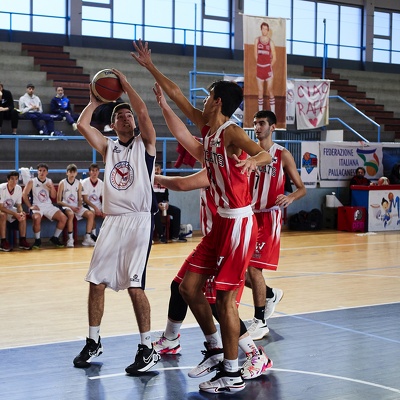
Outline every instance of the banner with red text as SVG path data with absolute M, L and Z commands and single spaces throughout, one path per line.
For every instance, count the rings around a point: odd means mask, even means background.
M 329 121 L 329 104 L 330 80 L 301 80 L 295 79 L 295 86 L 296 118 L 297 130 L 305 130 L 322 127 L 328 125 Z

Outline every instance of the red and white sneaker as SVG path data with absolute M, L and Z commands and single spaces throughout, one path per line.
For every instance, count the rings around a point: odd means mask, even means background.
M 0 251 L 8 252 L 11 251 L 11 247 L 8 241 L 6 240 L 2 241 L 1 240 L 0 247 Z
M 181 350 L 180 341 L 180 334 L 178 334 L 177 338 L 176 338 L 172 340 L 166 338 L 163 333 L 161 337 L 155 342 L 153 342 L 153 346 L 156 351 L 160 354 L 179 354 Z
M 247 359 L 243 365 L 242 368 L 243 371 L 242 374 L 243 379 L 247 380 L 256 378 L 261 375 L 265 373 L 270 368 L 272 368 L 273 364 L 272 360 L 268 358 L 265 352 L 263 347 L 259 346 L 257 354 L 251 353 L 247 354 Z

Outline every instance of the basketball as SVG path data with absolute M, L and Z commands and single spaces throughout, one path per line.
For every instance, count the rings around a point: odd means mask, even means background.
M 96 98 L 104 102 L 112 102 L 117 100 L 123 93 L 122 87 L 119 79 L 117 75 L 110 69 L 103 69 L 95 74 L 92 80 L 91 85 L 92 91 Z

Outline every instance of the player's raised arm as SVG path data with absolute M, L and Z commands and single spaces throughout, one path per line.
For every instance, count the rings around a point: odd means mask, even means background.
M 107 139 L 99 130 L 94 127 L 90 125 L 93 113 L 98 106 L 103 103 L 97 99 L 94 95 L 90 89 L 90 100 L 88 104 L 81 113 L 79 118 L 77 122 L 77 127 L 79 131 L 86 139 L 91 146 L 95 149 L 104 157 L 107 146 Z
M 151 51 L 148 47 L 148 43 L 139 39 L 137 43 L 133 41 L 133 45 L 137 53 L 132 52 L 131 55 L 139 64 L 147 69 L 153 76 L 167 95 L 179 108 L 185 115 L 188 118 L 201 130 L 206 123 L 203 117 L 201 110 L 194 107 L 185 96 L 177 84 L 163 74 L 154 64 L 151 58 Z
M 129 82 L 124 74 L 120 71 L 116 69 L 111 70 L 119 77 L 122 87 L 124 91 L 128 96 L 131 105 L 138 119 L 138 123 L 145 146 L 147 151 L 150 155 L 155 156 L 156 152 L 156 146 L 155 148 L 156 139 L 156 135 L 154 127 L 149 115 L 147 107 L 145 103 L 136 91 Z
M 190 154 L 199 161 L 203 162 L 204 155 L 203 148 L 202 144 L 194 138 L 180 118 L 176 115 L 167 102 L 160 85 L 156 82 L 153 90 L 157 101 L 162 111 L 165 120 L 170 131 L 173 135 Z

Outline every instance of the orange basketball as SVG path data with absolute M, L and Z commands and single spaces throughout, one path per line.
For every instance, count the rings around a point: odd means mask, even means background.
M 95 74 L 92 80 L 91 85 L 92 91 L 95 96 L 100 100 L 104 102 L 112 102 L 117 100 L 123 93 L 122 87 L 119 79 L 117 75 L 110 69 L 103 69 Z

